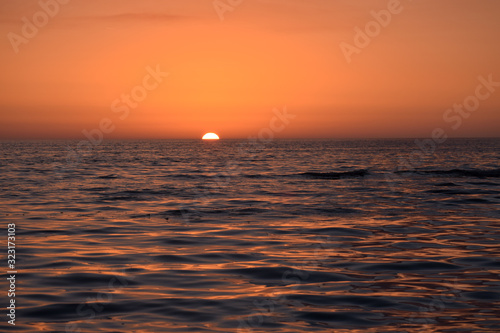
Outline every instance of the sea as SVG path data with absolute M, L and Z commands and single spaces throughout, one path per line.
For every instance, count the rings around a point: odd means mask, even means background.
M 449 139 L 440 143 L 427 139 L 299 140 L 221 140 L 215 141 L 189 140 L 112 140 L 91 144 L 80 141 L 0 141 L 0 215 L 2 266 L 0 331 L 39 332 L 409 332 L 500 332 L 500 139 Z

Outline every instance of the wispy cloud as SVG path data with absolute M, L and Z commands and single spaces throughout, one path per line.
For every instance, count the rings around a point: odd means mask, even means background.
M 163 13 L 119 13 L 121 14 L 106 15 L 98 16 L 100 15 L 92 16 L 85 16 L 79 17 L 76 19 L 102 20 L 117 21 L 135 20 L 142 21 L 149 21 L 153 20 L 158 21 L 174 21 L 187 19 L 192 18 L 187 16 Z
M 196 18 L 191 16 L 180 15 L 163 13 L 121 13 L 119 14 L 106 15 L 84 16 L 63 16 L 58 19 L 66 21 L 71 20 L 71 21 L 80 20 L 88 21 L 113 22 L 140 21 L 145 22 L 149 21 L 150 22 L 154 21 L 157 22 L 170 22 L 191 19 Z M 0 16 L 0 24 L 17 24 L 22 23 L 21 17 L 7 16 Z

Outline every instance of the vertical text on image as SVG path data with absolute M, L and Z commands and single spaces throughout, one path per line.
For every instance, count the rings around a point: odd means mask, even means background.
M 7 295 L 9 299 L 9 304 L 7 307 L 7 317 L 9 318 L 8 323 L 15 326 L 16 316 L 16 276 L 17 272 L 16 267 L 16 244 L 15 246 L 16 238 L 16 226 L 13 222 L 12 224 L 8 224 L 7 245 L 7 262 L 8 268 L 7 272 L 8 290 Z

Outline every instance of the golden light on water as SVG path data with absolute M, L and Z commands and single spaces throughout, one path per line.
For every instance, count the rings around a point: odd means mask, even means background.
M 213 133 L 207 133 L 201 138 L 204 140 L 219 140 L 219 136 L 217 134 Z

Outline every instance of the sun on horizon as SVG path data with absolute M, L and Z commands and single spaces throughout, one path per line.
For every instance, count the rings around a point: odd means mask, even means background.
M 219 136 L 217 134 L 213 133 L 207 133 L 201 138 L 204 140 L 219 140 Z

